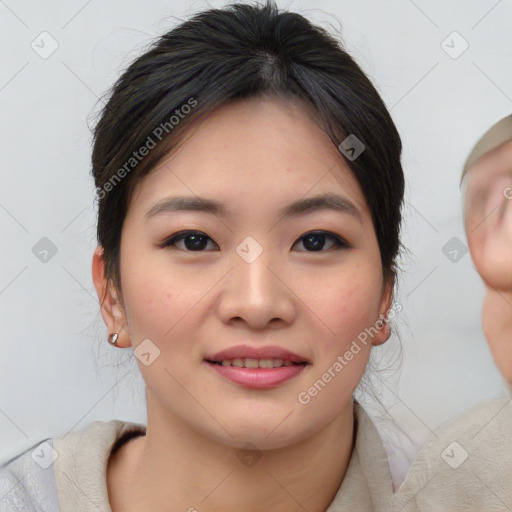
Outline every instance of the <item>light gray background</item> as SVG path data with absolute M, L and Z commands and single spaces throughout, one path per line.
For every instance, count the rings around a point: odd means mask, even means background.
M 152 39 L 195 12 L 209 6 L 220 7 L 226 2 L 85 0 L 34 2 L 19 0 L 0 0 L 0 141 L 0 227 L 2 239 L 0 283 L 1 345 L 0 370 L 0 461 L 43 439 L 84 427 L 93 421 L 116 419 L 145 422 L 144 386 L 135 364 L 129 361 L 128 352 L 109 347 L 91 276 L 91 260 L 95 245 L 94 187 L 90 171 L 90 130 L 102 96 L 131 60 L 138 55 Z M 485 343 L 480 318 L 484 288 L 467 252 L 456 264 L 441 252 L 452 236 L 466 243 L 461 214 L 460 171 L 470 148 L 489 126 L 512 111 L 512 0 L 432 1 L 298 0 L 277 5 L 294 10 L 331 29 L 341 30 L 345 46 L 375 84 L 391 112 L 403 139 L 406 201 L 403 241 L 412 254 L 401 262 L 404 270 L 397 299 L 404 308 L 395 321 L 403 343 L 403 365 L 392 364 L 398 346 L 396 335 L 374 354 L 386 370 L 374 378 L 375 389 L 398 424 L 411 436 L 412 444 L 403 449 L 412 454 L 438 426 L 480 401 L 505 394 L 505 387 Z M 32 247 L 44 236 L 57 246 L 57 253 L 44 264 L 32 253 Z M 58 49 L 45 60 L 30 46 L 40 43 L 45 30 L 58 43 Z M 470 46 L 455 59 L 442 48 L 449 44 L 458 53 L 463 39 L 446 38 L 455 30 Z M 372 410 L 373 399 L 363 394 L 361 400 Z

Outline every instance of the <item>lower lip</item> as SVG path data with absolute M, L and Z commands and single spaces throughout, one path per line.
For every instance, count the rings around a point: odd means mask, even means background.
M 302 372 L 307 364 L 295 364 L 291 366 L 284 366 L 276 368 L 242 368 L 231 366 L 225 366 L 205 361 L 206 363 L 224 377 L 236 383 L 245 387 L 257 389 L 267 389 L 275 387 L 296 376 Z

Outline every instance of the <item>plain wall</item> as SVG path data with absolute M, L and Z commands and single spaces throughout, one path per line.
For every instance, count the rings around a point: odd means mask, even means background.
M 0 3 L 1 66 L 0 71 L 0 227 L 2 239 L 0 282 L 1 347 L 0 368 L 0 461 L 43 439 L 84 427 L 93 421 L 116 419 L 145 422 L 144 384 L 128 353 L 109 346 L 91 276 L 91 260 L 95 245 L 94 185 L 90 173 L 90 127 L 101 104 L 99 100 L 123 70 L 151 40 L 182 19 L 209 6 L 220 7 L 225 2 L 141 1 L 65 1 L 34 2 L 12 0 Z M 478 402 L 505 394 L 504 384 L 486 345 L 480 318 L 484 288 L 467 252 L 456 264 L 446 257 L 442 249 L 454 236 L 465 246 L 459 183 L 462 165 L 473 144 L 491 125 L 512 111 L 512 3 L 508 1 L 352 1 L 303 0 L 277 4 L 300 13 L 332 30 L 340 30 L 346 47 L 374 83 L 388 107 L 404 141 L 403 164 L 406 177 L 406 200 L 403 242 L 411 253 L 401 261 L 402 272 L 397 299 L 404 308 L 395 320 L 402 341 L 403 357 L 402 367 L 372 377 L 377 389 L 394 420 L 412 437 L 413 445 L 404 449 L 412 453 L 434 429 Z M 45 236 L 58 248 L 56 254 L 43 264 L 31 249 Z M 396 333 L 384 347 L 375 349 L 375 357 L 387 368 L 386 354 L 393 355 L 399 346 Z M 40 33 L 46 30 L 59 46 L 49 58 L 42 58 L 31 46 L 33 41 L 49 50 L 51 42 Z M 458 32 L 449 55 L 443 42 L 454 31 Z M 363 394 L 360 399 L 371 408 L 374 399 Z M 465 39 L 469 47 L 454 59 Z

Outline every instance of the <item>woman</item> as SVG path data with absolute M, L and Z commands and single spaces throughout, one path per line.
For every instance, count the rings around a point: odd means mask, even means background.
M 479 406 L 437 434 L 417 457 L 400 489 L 393 494 L 386 454 L 374 425 L 352 395 L 365 370 L 371 349 L 389 339 L 396 279 L 404 179 L 400 160 L 401 141 L 394 124 L 375 88 L 350 56 L 328 34 L 295 13 L 280 12 L 271 2 L 262 7 L 243 4 L 205 11 L 165 34 L 121 75 L 95 129 L 92 161 L 98 199 L 98 247 L 93 256 L 92 273 L 112 346 L 132 348 L 146 385 L 147 425 L 117 421 L 92 423 L 86 429 L 48 440 L 10 462 L 2 478 L 9 511 L 20 503 L 45 505 L 45 510 L 126 512 L 145 510 L 344 511 L 439 510 L 504 510 L 511 505 L 511 400 L 495 400 Z M 32 488 L 46 490 L 44 497 L 14 484 L 29 472 Z

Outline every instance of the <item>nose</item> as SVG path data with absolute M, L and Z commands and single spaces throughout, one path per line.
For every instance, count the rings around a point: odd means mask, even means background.
M 264 251 L 256 260 L 249 263 L 236 254 L 233 259 L 234 267 L 225 278 L 218 308 L 218 312 L 223 322 L 227 324 L 245 324 L 249 329 L 258 330 L 281 328 L 292 323 L 296 313 L 297 299 L 292 290 L 293 286 L 290 273 L 283 270 L 283 265 L 279 265 L 270 255 L 270 251 Z

